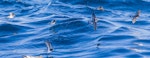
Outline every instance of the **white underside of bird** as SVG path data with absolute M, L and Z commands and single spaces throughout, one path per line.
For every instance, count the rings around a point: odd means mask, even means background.
M 10 19 L 15 17 L 12 15 L 11 15 L 6 18 L 10 18 Z
M 10 16 L 6 17 L 11 19 L 15 17 L 15 14 L 13 13 L 9 13 L 9 15 Z

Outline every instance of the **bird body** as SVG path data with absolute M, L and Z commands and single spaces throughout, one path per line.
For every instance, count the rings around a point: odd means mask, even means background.
M 92 16 L 92 20 L 94 28 L 95 31 L 97 28 L 97 21 L 95 13 L 93 11 Z
M 46 41 L 45 44 L 46 44 L 48 53 L 52 52 L 53 50 L 51 43 L 48 41 Z
M 139 9 L 134 17 L 133 16 L 132 23 L 134 24 L 139 16 L 140 16 L 141 11 Z
M 101 6 L 97 8 L 97 10 L 104 11 L 104 8 Z
M 56 24 L 56 20 L 52 20 L 52 21 L 48 23 L 52 26 L 54 26 Z
M 9 15 L 10 16 L 6 17 L 11 19 L 15 17 L 15 14 L 13 13 L 9 13 Z

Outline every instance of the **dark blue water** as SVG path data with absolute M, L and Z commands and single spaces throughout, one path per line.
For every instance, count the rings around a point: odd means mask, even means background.
M 150 0 L 24 0 L 17 1 L 15 0 L 0 0 L 0 58 L 23 58 L 24 55 L 38 56 L 41 55 L 45 58 L 49 55 L 49 57 L 58 58 L 150 58 Z M 93 25 L 88 23 L 91 19 L 91 15 L 93 11 L 94 11 L 98 20 L 97 26 L 97 30 L 95 31 L 93 27 Z M 45 46 L 44 40 L 45 41 L 48 40 L 52 43 L 54 50 L 51 54 L 47 54 L 46 44 Z M 132 24 L 132 18 L 131 16 L 135 15 L 135 14 L 137 10 L 141 10 L 141 12 L 140 16 L 135 24 Z M 12 12 L 16 14 L 15 18 L 11 19 L 6 18 L 7 17 L 11 11 Z M 100 6 L 103 6 L 105 10 L 103 12 L 95 9 Z M 48 23 L 52 21 L 52 20 L 56 20 L 56 24 L 52 26 Z M 99 48 L 97 48 L 96 44 L 100 43 L 98 44 L 100 44 Z

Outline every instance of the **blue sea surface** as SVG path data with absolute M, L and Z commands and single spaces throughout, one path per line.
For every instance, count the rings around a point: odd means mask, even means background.
M 150 0 L 0 0 L 0 58 L 24 58 L 22 57 L 26 55 L 35 56 L 43 56 L 43 58 L 51 58 L 49 57 L 58 58 L 150 58 Z M 92 21 L 91 17 L 93 12 L 94 12 L 98 20 L 97 25 L 97 30 L 94 30 L 94 28 L 92 24 L 87 22 Z M 46 46 L 44 42 L 47 40 L 48 40 L 50 41 L 54 49 L 54 51 L 48 54 Z M 137 18 L 137 22 L 134 24 L 132 24 L 132 16 L 134 16 L 138 10 L 142 10 L 139 18 Z M 11 19 L 6 17 L 11 13 L 11 12 L 15 14 L 15 17 Z M 104 10 L 104 12 L 96 9 L 101 6 L 103 6 Z M 50 25 L 51 20 L 56 20 L 56 24 L 52 25 Z M 98 47 L 97 44 L 101 44 Z

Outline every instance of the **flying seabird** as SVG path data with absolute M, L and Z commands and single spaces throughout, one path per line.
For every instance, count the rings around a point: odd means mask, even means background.
M 56 20 L 52 20 L 51 23 L 53 26 L 56 22 Z
M 11 19 L 15 17 L 15 14 L 11 12 L 10 12 L 8 17 L 6 17 Z
M 135 16 L 133 17 L 132 22 L 134 24 L 139 16 L 140 16 L 141 10 L 138 10 Z
M 94 28 L 95 31 L 97 28 L 97 21 L 95 13 L 93 11 L 92 16 L 92 20 Z
M 46 43 L 48 53 L 52 52 L 53 50 L 51 43 L 47 40 L 46 42 L 45 40 L 45 45 Z
M 104 8 L 101 6 L 97 8 L 97 10 L 104 11 Z
M 52 26 L 56 24 L 56 20 L 52 20 L 52 21 L 48 23 Z

